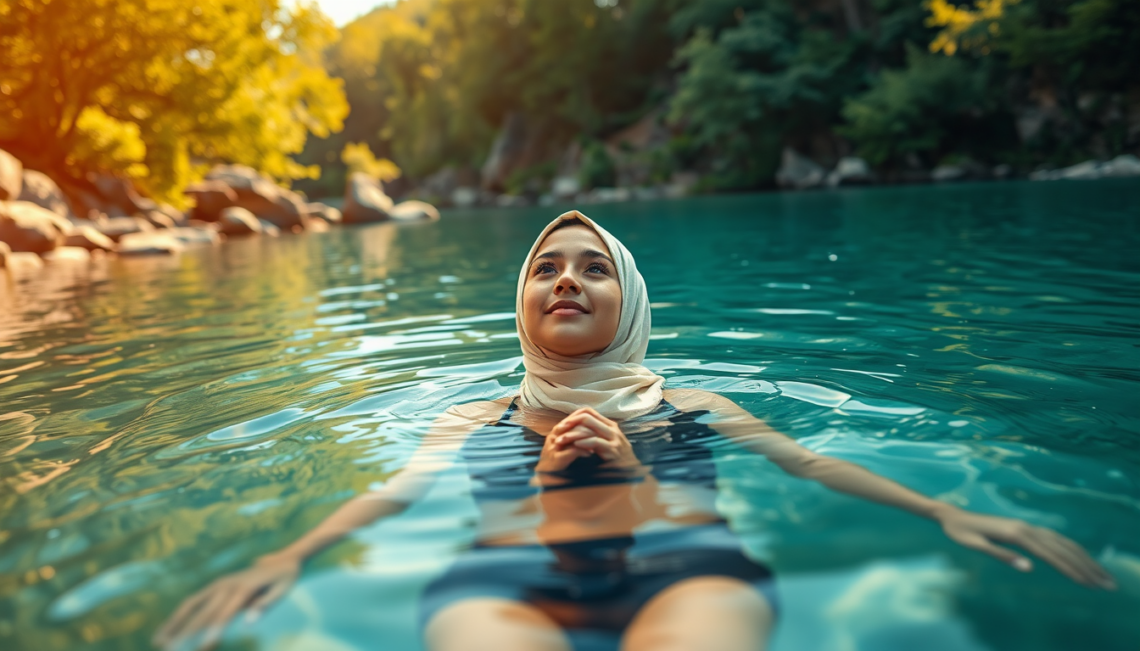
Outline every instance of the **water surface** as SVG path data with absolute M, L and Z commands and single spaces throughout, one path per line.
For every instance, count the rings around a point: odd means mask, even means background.
M 771 648 L 859 650 L 1140 649 L 1140 258 L 1140 183 L 1124 180 L 1051 184 L 1009 183 L 724 197 L 591 207 L 585 211 L 626 243 L 637 258 L 653 302 L 653 335 L 646 363 L 677 385 L 723 393 L 813 450 L 855 462 L 940 500 L 1057 529 L 1081 544 L 1113 571 L 1121 588 L 1113 594 L 1082 588 L 1041 563 L 1027 575 L 949 541 L 934 523 L 787 476 L 763 458 L 727 448 L 718 452 L 722 508 L 756 555 L 775 568 L 785 611 Z M 523 372 L 513 316 L 517 270 L 537 233 L 559 210 L 449 212 L 439 224 L 370 227 L 229 244 L 172 258 L 102 261 L 0 282 L 0 648 L 18 650 L 145 649 L 151 633 L 184 596 L 300 536 L 349 497 L 382 484 L 400 468 L 443 406 L 511 394 Z M 366 528 L 310 560 L 298 585 L 257 624 L 231 626 L 225 645 L 245 649 L 418 649 L 414 607 L 419 592 L 472 537 L 474 512 L 461 472 L 453 472 L 405 514 Z

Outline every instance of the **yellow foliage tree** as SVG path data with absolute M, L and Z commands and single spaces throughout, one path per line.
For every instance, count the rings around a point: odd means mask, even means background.
M 926 20 L 927 25 L 933 27 L 941 27 L 942 31 L 933 39 L 929 46 L 931 52 L 943 52 L 947 55 L 953 55 L 961 48 L 978 48 L 984 55 L 989 53 L 987 42 L 990 35 L 997 35 L 999 28 L 998 21 L 1002 18 L 1006 6 L 1016 4 L 1017 0 L 975 0 L 973 9 L 956 6 L 948 0 L 928 0 L 925 5 L 931 15 Z
M 341 129 L 348 110 L 341 81 L 327 76 L 319 52 L 338 35 L 330 21 L 313 6 L 298 4 L 289 8 L 275 0 L 0 0 L 0 147 L 13 153 L 31 168 L 78 179 L 93 170 L 133 177 L 153 196 L 178 204 L 182 187 L 195 180 L 211 163 L 223 161 L 249 165 L 281 181 L 318 175 L 318 167 L 298 165 L 291 156 L 301 150 L 309 133 L 322 137 Z
M 401 170 L 391 161 L 385 158 L 377 159 L 367 144 L 362 142 L 360 143 L 348 143 L 341 152 L 341 159 L 348 169 L 349 174 L 360 172 L 365 174 L 382 182 L 393 181 L 401 176 Z

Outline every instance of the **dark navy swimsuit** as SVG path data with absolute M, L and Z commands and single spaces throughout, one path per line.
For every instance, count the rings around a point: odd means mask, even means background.
M 671 585 L 691 577 L 714 575 L 737 578 L 754 586 L 767 600 L 774 613 L 779 612 L 772 571 L 745 555 L 740 539 L 722 521 L 676 529 L 640 532 L 625 536 L 543 545 L 475 545 L 461 554 L 447 572 L 427 586 L 420 609 L 421 632 L 436 612 L 464 598 L 495 597 L 524 602 L 541 610 L 563 629 L 576 651 L 617 651 L 625 628 L 645 603 Z M 545 438 L 530 428 L 509 421 L 517 406 L 514 399 L 499 420 L 471 433 L 459 452 L 472 479 L 472 493 L 476 501 L 524 499 L 541 491 L 643 481 L 641 477 L 608 467 L 596 456 L 577 459 L 560 475 L 564 482 L 556 487 L 537 488 L 530 484 Z M 660 483 L 694 484 L 715 490 L 716 471 L 708 444 L 721 436 L 698 419 L 708 411 L 682 412 L 663 399 L 654 412 L 620 423 L 636 457 Z

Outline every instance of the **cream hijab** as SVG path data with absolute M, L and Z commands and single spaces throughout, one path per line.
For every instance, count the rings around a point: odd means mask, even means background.
M 641 365 L 647 349 L 651 324 L 650 308 L 644 280 L 637 269 L 633 256 L 619 240 L 580 212 L 573 210 L 559 216 L 544 229 L 531 248 L 519 276 L 516 300 L 516 324 L 524 358 L 525 375 L 520 388 L 521 404 L 528 408 L 542 408 L 569 413 L 589 405 L 608 418 L 622 420 L 650 412 L 660 404 L 665 379 Z M 523 290 L 530 266 L 541 244 L 552 229 L 562 221 L 577 218 L 594 230 L 606 245 L 614 261 L 622 295 L 621 310 L 616 334 L 612 342 L 602 351 L 587 355 L 569 357 L 544 352 L 527 337 L 523 321 Z

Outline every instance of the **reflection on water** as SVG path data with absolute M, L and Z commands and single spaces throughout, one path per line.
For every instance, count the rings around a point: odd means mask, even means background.
M 1128 649 L 1140 643 L 1140 454 L 1137 394 L 1140 322 L 1140 186 L 1128 180 L 1075 184 L 1018 184 L 880 189 L 597 207 L 587 212 L 625 242 L 638 258 L 655 306 L 648 365 L 676 386 L 721 392 L 813 450 L 855 462 L 941 500 L 1054 528 L 1083 545 L 1117 575 L 1117 593 L 1090 592 L 1044 566 L 1026 575 L 949 542 L 935 524 L 788 476 L 764 459 L 724 445 L 717 452 L 721 509 L 745 537 L 751 552 L 774 568 L 784 610 L 772 649 Z M 437 224 L 375 227 L 228 244 L 171 258 L 61 262 L 33 274 L 0 274 L 0 642 L 3 649 L 147 648 L 150 634 L 180 599 L 213 579 L 297 538 L 349 497 L 383 484 L 404 464 L 434 416 L 447 404 L 508 396 L 522 375 L 512 310 L 517 267 L 551 211 L 455 213 Z M 421 591 L 475 535 L 469 480 L 459 469 L 444 476 L 426 499 L 395 519 L 366 528 L 314 558 L 290 595 L 255 624 L 230 627 L 229 643 L 278 649 L 417 648 L 414 605 Z

